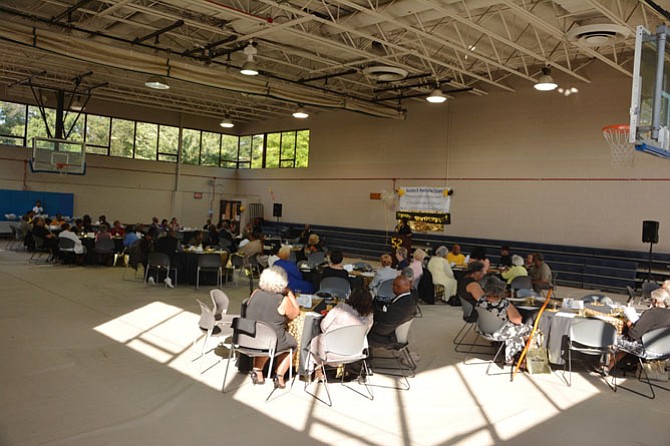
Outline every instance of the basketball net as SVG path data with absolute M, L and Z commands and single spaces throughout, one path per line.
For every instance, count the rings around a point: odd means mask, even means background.
M 635 153 L 634 144 L 629 142 L 629 136 L 630 126 L 621 124 L 623 125 L 614 125 L 603 127 L 602 131 L 605 139 L 611 147 L 611 165 L 618 168 L 625 167 L 633 167 L 634 163 L 634 157 Z
M 67 168 L 68 164 L 62 163 L 56 163 L 55 167 L 61 177 L 62 176 L 67 174 L 66 166 Z

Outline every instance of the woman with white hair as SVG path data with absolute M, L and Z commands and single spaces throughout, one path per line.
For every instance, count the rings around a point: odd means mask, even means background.
M 436 249 L 435 254 L 428 262 L 427 268 L 431 273 L 434 285 L 442 285 L 444 288 L 444 294 L 442 298 L 443 301 L 447 302 L 451 296 L 455 295 L 457 291 L 457 283 L 450 265 L 446 257 L 448 253 L 448 249 L 444 246 L 441 246 Z
M 255 290 L 248 301 L 246 312 L 247 318 L 268 323 L 275 331 L 278 339 L 277 351 L 286 350 L 290 348 L 296 349 L 298 343 L 287 331 L 289 321 L 296 318 L 300 313 L 299 307 L 293 292 L 287 288 L 288 280 L 286 272 L 280 266 L 273 266 L 263 270 L 259 280 L 259 289 Z M 278 388 L 285 388 L 284 376 L 293 359 L 285 353 L 277 356 L 277 366 L 273 385 Z M 256 357 L 250 375 L 253 384 L 264 384 L 263 369 L 269 357 Z
M 303 276 L 296 263 L 289 260 L 291 248 L 287 246 L 282 246 L 277 253 L 278 259 L 273 264 L 274 266 L 278 266 L 286 271 L 288 278 L 288 288 L 295 292 L 299 291 L 303 293 L 310 294 L 314 292 L 314 286 L 309 282 L 303 279 Z
M 602 368 L 603 374 L 607 375 L 614 367 L 616 363 L 627 353 L 631 353 L 639 356 L 645 354 L 646 359 L 654 360 L 654 353 L 649 351 L 645 351 L 641 340 L 643 335 L 654 330 L 661 328 L 670 328 L 670 294 L 665 288 L 660 288 L 651 292 L 651 297 L 652 307 L 644 312 L 635 323 L 627 322 L 627 335 L 619 336 L 616 342 L 617 352 L 611 356 L 610 363 Z
M 517 255 L 513 255 L 511 261 L 513 266 L 512 266 L 501 273 L 502 278 L 507 281 L 508 286 L 517 277 L 524 276 L 528 276 L 528 272 L 524 266 L 524 260 L 521 256 Z
M 413 288 L 416 288 L 421 277 L 423 273 L 423 262 L 427 254 L 424 250 L 419 248 L 414 251 L 412 261 L 409 266 L 413 269 L 414 275 L 413 283 L 412 284 Z

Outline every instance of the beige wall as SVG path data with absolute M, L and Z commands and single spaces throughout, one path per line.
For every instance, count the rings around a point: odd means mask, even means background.
M 479 97 L 463 93 L 442 106 L 412 101 L 406 121 L 389 121 L 346 113 L 324 113 L 310 118 L 311 140 L 310 168 L 296 172 L 272 170 L 239 172 L 238 192 L 258 194 L 267 207 L 274 197 L 284 204 L 284 220 L 380 229 L 394 227 L 393 212 L 380 202 L 368 199 L 370 192 L 392 191 L 397 186 L 449 186 L 456 190 L 452 200 L 452 224 L 445 229 L 448 234 L 464 236 L 638 250 L 645 250 L 649 246 L 641 243 L 641 220 L 649 219 L 661 221 L 659 251 L 670 251 L 670 211 L 663 205 L 670 188 L 670 162 L 638 153 L 634 168 L 620 169 L 610 167 L 610 153 L 600 130 L 605 125 L 627 122 L 630 97 L 630 78 L 594 66 L 587 75 L 596 80 L 590 84 L 563 84 L 579 88 L 580 93 L 566 97 L 555 92 L 543 93 L 534 91 L 529 84 L 518 85 L 516 93 L 500 93 Z M 248 130 L 262 131 L 274 127 L 290 127 L 286 121 Z
M 173 164 L 90 156 L 88 173 L 84 177 L 27 174 L 29 189 L 75 192 L 76 213 L 103 213 L 130 221 L 174 214 L 188 225 L 199 225 L 207 216 L 211 187 L 207 182 L 218 175 L 215 199 L 235 198 L 264 203 L 266 218 L 271 218 L 272 201 L 283 203 L 284 221 L 383 229 L 395 226 L 394 212 L 382 202 L 370 200 L 370 192 L 391 192 L 398 186 L 448 186 L 456 189 L 452 201 L 452 223 L 445 231 L 451 235 L 639 250 L 649 248 L 641 242 L 641 220 L 660 220 L 660 243 L 654 250 L 670 252 L 670 211 L 663 205 L 670 188 L 670 161 L 639 154 L 632 169 L 612 169 L 609 150 L 600 133 L 604 125 L 627 122 L 630 97 L 630 79 L 593 64 L 584 73 L 595 81 L 590 84 L 560 82 L 581 89 L 579 94 L 565 97 L 555 92 L 543 93 L 533 90 L 529 84 L 514 85 L 517 90 L 478 97 L 464 92 L 442 106 L 409 100 L 407 120 L 399 121 L 368 117 L 348 112 L 321 112 L 302 122 L 291 118 L 235 129 L 241 133 L 309 128 L 311 132 L 310 166 L 306 169 L 278 169 L 233 172 L 229 170 L 183 166 L 176 195 Z M 18 152 L 16 148 L 0 148 L 0 188 L 21 189 L 22 163 L 7 161 Z M 193 117 L 154 114 L 152 121 L 171 123 L 183 118 L 184 125 L 195 122 Z M 193 200 L 193 192 L 204 192 L 203 200 Z M 146 120 L 135 111 L 131 117 Z M 27 151 L 17 158 L 27 159 Z
M 44 173 L 32 173 L 26 165 L 25 189 L 37 191 L 69 192 L 75 194 L 74 207 L 75 215 L 80 216 L 88 212 L 94 218 L 103 213 L 110 219 L 119 219 L 125 222 L 149 222 L 153 216 L 168 218 L 175 216 L 186 226 L 201 226 L 206 221 L 211 202 L 214 196 L 214 214 L 218 212 L 218 200 L 226 198 L 242 198 L 246 203 L 247 197 L 238 197 L 236 190 L 235 173 L 221 169 L 181 166 L 178 188 L 175 179 L 176 164 L 134 160 L 103 156 L 87 155 L 87 173 L 81 176 Z M 24 148 L 0 147 L 0 189 L 24 190 L 24 166 L 30 155 L 30 151 Z M 194 192 L 202 192 L 202 199 L 194 199 Z

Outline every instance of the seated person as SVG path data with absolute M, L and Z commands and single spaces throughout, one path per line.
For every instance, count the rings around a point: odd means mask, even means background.
M 310 254 L 315 252 L 319 252 L 323 250 L 320 240 L 320 237 L 316 234 L 312 233 L 309 237 L 308 241 L 304 249 L 304 251 L 306 258 Z
M 328 277 L 341 277 L 349 280 L 349 276 L 347 271 L 343 269 L 342 263 L 343 261 L 343 255 L 341 251 L 338 250 L 334 250 L 329 253 L 329 258 L 330 264 L 323 269 L 322 279 Z
M 280 267 L 285 270 L 288 278 L 288 289 L 294 292 L 300 292 L 308 294 L 312 294 L 314 291 L 313 285 L 308 281 L 304 280 L 302 275 L 295 262 L 291 262 L 289 259 L 291 248 L 287 246 L 282 246 L 276 255 L 280 258 L 274 262 L 273 266 Z
M 38 237 L 42 239 L 44 243 L 42 247 L 48 249 L 53 253 L 58 245 L 58 240 L 56 236 L 52 233 L 49 230 L 46 226 L 44 218 L 38 217 L 34 219 L 33 227 L 31 232 L 34 240 Z
M 462 254 L 460 245 L 454 244 L 451 251 L 447 255 L 447 261 L 455 266 L 464 267 L 466 262 L 465 260 L 465 256 Z
M 395 329 L 404 323 L 410 320 L 414 317 L 416 309 L 416 304 L 410 290 L 410 282 L 404 274 L 396 277 L 393 283 L 393 292 L 396 297 L 392 301 L 377 305 L 374 311 L 374 322 L 368 334 L 368 340 L 371 345 L 384 345 L 396 343 Z
M 182 228 L 176 217 L 173 217 L 170 222 L 168 226 L 168 228 L 174 230 L 174 231 L 178 231 Z
M 97 225 L 99 226 L 106 225 L 109 229 L 110 225 L 107 221 L 105 215 L 100 215 L 98 219 Z
M 138 263 L 143 265 L 146 269 L 149 253 L 154 252 L 155 250 L 155 245 L 154 243 L 158 233 L 158 231 L 153 228 L 150 228 L 145 235 L 145 236 L 140 239 L 139 250 Z
M 93 232 L 93 224 L 92 219 L 89 214 L 85 214 L 82 218 L 83 226 L 83 233 L 89 233 Z
M 484 292 L 480 285 L 480 282 L 484 276 L 483 271 L 485 265 L 481 262 L 473 262 L 468 265 L 466 273 L 458 282 L 458 296 L 469 302 L 474 307 L 476 306 L 478 301 L 484 294 Z M 476 315 L 474 318 L 471 322 L 476 321 Z
M 55 226 L 61 227 L 64 224 L 62 223 L 66 223 L 66 222 L 61 215 L 62 214 L 57 213 L 54 218 L 54 219 L 51 220 L 50 225 Z
M 236 249 L 235 238 L 230 229 L 230 225 L 228 221 L 222 221 L 219 225 L 219 231 L 218 235 L 219 239 L 219 245 L 223 248 L 225 248 L 232 252 Z
M 321 321 L 320 326 L 322 333 L 327 333 L 340 328 L 357 325 L 364 325 L 371 328 L 373 321 L 373 305 L 371 296 L 368 290 L 363 287 L 356 287 L 352 292 L 347 301 L 339 303 L 331 310 L 327 314 Z M 314 370 L 315 365 L 320 365 L 319 356 L 326 356 L 324 339 L 324 335 L 319 335 L 312 339 L 310 346 L 311 353 L 309 370 Z M 341 358 L 336 354 L 328 353 L 328 358 L 336 361 Z M 322 380 L 324 378 L 319 368 L 317 370 L 316 379 Z
M 105 224 L 103 224 L 99 226 L 99 230 L 95 237 L 95 241 L 97 242 L 100 240 L 107 239 L 111 239 L 112 237 L 110 233 L 108 231 L 108 226 Z
M 133 242 L 141 238 L 143 225 L 139 223 L 135 226 L 129 226 L 125 234 L 123 242 L 124 247 L 130 247 Z
M 204 249 L 206 246 L 205 237 L 203 231 L 198 230 L 193 233 L 192 237 L 189 241 L 188 244 L 191 246 L 202 246 Z M 170 226 L 168 226 L 168 230 L 175 231 L 177 231 Z
M 504 282 L 495 276 L 487 276 L 484 280 L 483 289 L 484 295 L 479 298 L 477 305 L 485 310 L 493 313 L 499 318 L 506 322 L 496 333 L 486 333 L 496 340 L 505 342 L 505 364 L 513 364 L 516 354 L 522 351 L 525 346 L 525 340 L 531 330 L 531 327 L 522 323 L 522 316 L 510 301 L 504 298 L 506 291 L 506 287 Z
M 407 249 L 403 247 L 398 247 L 396 250 L 395 255 L 397 262 L 396 269 L 401 271 L 405 268 L 409 266 L 408 253 Z
M 240 247 L 236 254 L 243 256 L 245 261 L 245 265 L 247 264 L 249 259 L 252 257 L 263 253 L 263 249 L 262 234 L 255 232 L 251 232 L 249 242 Z
M 398 276 L 399 272 L 391 267 L 392 263 L 392 259 L 390 254 L 382 254 L 380 258 L 381 267 L 377 270 L 369 286 L 369 288 L 373 295 L 376 295 L 378 289 L 382 282 L 389 280 L 394 279 Z
M 616 344 L 617 350 L 615 354 L 611 356 L 609 364 L 603 367 L 603 373 L 606 375 L 611 371 L 619 360 L 627 353 L 631 353 L 639 356 L 644 355 L 646 359 L 654 360 L 654 353 L 649 351 L 645 351 L 641 342 L 642 336 L 647 333 L 660 328 L 670 328 L 670 294 L 662 287 L 651 292 L 651 301 L 652 307 L 642 313 L 638 320 L 634 324 L 627 320 L 627 334 L 617 337 Z
M 215 225 L 211 225 L 206 229 L 209 233 L 209 245 L 212 246 L 219 246 L 219 233 Z
M 510 250 L 509 246 L 502 246 L 499 260 L 498 265 L 500 267 L 511 267 L 512 265 L 512 257 L 510 254 Z
M 529 272 L 532 282 L 534 291 L 541 293 L 541 291 L 549 289 L 553 287 L 552 276 L 552 272 L 549 266 L 544 262 L 542 253 L 532 253 L 533 267 Z
M 85 235 L 86 233 L 83 223 L 83 220 L 79 218 L 75 220 L 75 225 L 72 229 L 73 232 L 78 235 Z
M 408 265 L 412 268 L 414 275 L 413 273 L 414 280 L 413 278 L 412 288 L 416 288 L 421 277 L 423 273 L 423 262 L 427 254 L 424 250 L 420 249 L 416 249 L 413 254 L 412 262 Z
M 486 255 L 486 247 L 476 247 L 471 251 L 469 262 L 478 261 L 484 263 L 484 272 L 485 276 L 488 272 L 490 267 L 490 261 Z
M 176 237 L 176 232 L 172 230 L 169 230 L 166 236 L 157 239 L 154 244 L 155 250 L 156 252 L 160 252 L 166 254 L 170 259 L 171 264 L 175 266 L 176 253 L 184 251 L 180 241 Z
M 83 254 L 86 253 L 86 247 L 82 243 L 78 236 L 73 232 L 71 231 L 71 227 L 69 223 L 63 223 L 61 226 L 61 231 L 58 236 L 58 238 L 65 238 L 74 241 L 74 253 L 76 254 L 78 263 L 83 263 Z
M 533 256 L 532 252 L 531 254 L 528 254 L 525 259 L 524 266 L 530 275 L 532 275 L 531 273 L 534 266 Z
M 110 232 L 113 237 L 124 237 L 125 235 L 125 229 L 119 220 L 115 220 L 113 224 L 113 226 Z
M 506 269 L 501 273 L 502 278 L 507 281 L 508 286 L 517 277 L 528 276 L 528 273 L 524 266 L 524 260 L 521 256 L 517 255 L 513 255 L 511 259 L 513 266 Z
M 284 270 L 276 265 L 262 271 L 259 281 L 259 288 L 252 293 L 248 300 L 246 311 L 247 318 L 267 323 L 274 329 L 277 335 L 277 350 L 286 350 L 291 347 L 296 354 L 297 341 L 288 331 L 288 322 L 299 316 L 300 312 L 298 304 L 293 293 L 287 289 L 288 279 Z M 277 364 L 274 384 L 276 388 L 285 388 L 284 376 L 293 360 L 286 352 L 276 358 L 274 364 Z M 269 357 L 255 357 L 253 363 L 253 368 L 249 375 L 254 384 L 264 384 L 263 369 Z
M 427 268 L 431 273 L 434 285 L 442 285 L 444 288 L 444 293 L 442 299 L 445 303 L 448 301 L 450 297 L 455 295 L 457 291 L 457 282 L 455 278 L 449 262 L 446 258 L 448 251 L 445 246 L 441 246 L 436 249 L 435 254 L 428 262 Z

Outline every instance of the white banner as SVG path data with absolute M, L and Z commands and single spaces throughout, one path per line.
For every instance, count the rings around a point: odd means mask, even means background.
M 432 212 L 449 213 L 451 197 L 449 195 L 450 188 L 411 187 L 403 187 L 398 190 L 399 202 L 399 211 L 425 211 Z

